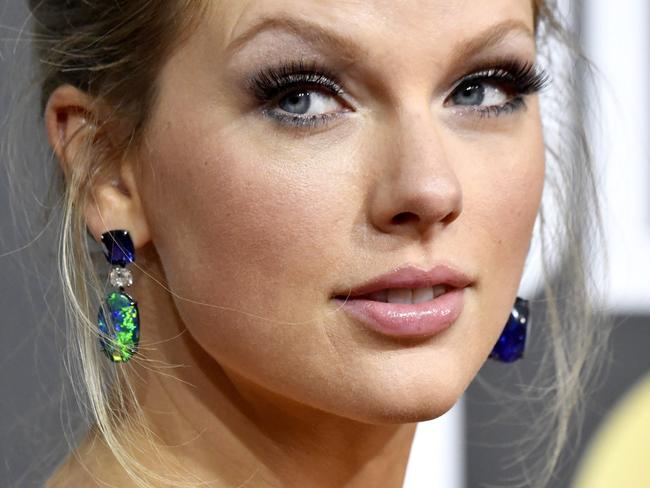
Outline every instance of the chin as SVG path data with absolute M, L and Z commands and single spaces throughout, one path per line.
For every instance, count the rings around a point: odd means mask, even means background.
M 338 414 L 363 423 L 374 424 L 395 424 L 421 422 L 437 418 L 448 412 L 458 401 L 462 395 L 467 385 L 459 377 L 453 378 L 430 375 L 418 377 L 419 381 L 411 381 L 407 384 L 393 381 L 382 382 L 374 381 L 370 384 L 360 386 L 362 393 L 357 389 L 351 388 L 347 391 L 357 391 L 354 400 L 343 400 L 346 404 L 345 411 Z M 338 409 L 331 405 L 329 409 Z M 330 399 L 336 398 L 332 395 Z
M 447 413 L 459 400 L 460 396 L 443 396 L 418 403 L 400 404 L 380 404 L 368 405 L 369 409 L 351 417 L 359 422 L 377 425 L 414 423 L 427 421 L 435 419 Z

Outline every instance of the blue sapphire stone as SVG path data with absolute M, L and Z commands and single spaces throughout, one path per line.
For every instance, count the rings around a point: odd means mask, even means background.
M 508 363 L 513 362 L 521 358 L 525 349 L 527 333 L 527 328 L 529 313 L 528 301 L 517 296 L 515 304 L 511 313 L 509 319 L 491 353 L 489 358 Z
M 113 265 L 117 265 L 124 267 L 135 260 L 134 245 L 127 230 L 111 230 L 101 235 L 101 242 L 104 254 L 109 262 Z

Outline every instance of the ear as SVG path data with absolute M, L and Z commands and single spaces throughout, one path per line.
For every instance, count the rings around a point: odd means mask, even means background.
M 79 170 L 89 167 L 88 162 L 80 158 L 89 157 L 85 149 L 89 143 L 94 144 L 101 138 L 103 144 L 110 144 L 119 139 L 108 125 L 106 131 L 99 132 L 93 121 L 102 121 L 106 111 L 88 94 L 66 83 L 56 88 L 50 96 L 44 112 L 45 126 L 49 142 L 57 157 L 68 182 L 75 171 L 74 165 L 84 165 Z M 135 178 L 134 161 L 123 159 L 119 162 L 113 162 L 114 170 L 106 174 L 107 178 L 94 180 L 84 213 L 87 229 L 99 243 L 102 233 L 116 229 L 124 229 L 128 230 L 136 249 L 145 245 L 150 239 L 150 233 L 143 209 Z

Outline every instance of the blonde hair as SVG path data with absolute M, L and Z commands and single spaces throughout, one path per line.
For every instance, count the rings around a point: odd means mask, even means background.
M 97 304 L 103 301 L 105 287 L 98 272 L 104 257 L 89 248 L 83 213 L 94 179 L 99 177 L 133 147 L 137 147 L 157 97 L 156 76 L 163 62 L 192 30 L 208 2 L 193 0 L 144 0 L 137 2 L 106 0 L 83 1 L 29 0 L 35 28 L 31 40 L 39 72 L 32 86 L 40 88 L 40 115 L 54 89 L 65 83 L 76 86 L 114 109 L 110 120 L 93 120 L 98 128 L 115 120 L 129 122 L 121 155 L 88 140 L 71 169 L 67 183 L 60 171 L 50 188 L 49 197 L 57 197 L 56 208 L 60 208 L 58 260 L 68 326 L 66 362 L 71 377 L 79 377 L 83 387 L 75 393 L 97 431 L 123 468 L 138 486 L 150 488 L 154 482 L 164 486 L 185 487 L 205 485 L 179 466 L 165 460 L 166 474 L 152 470 L 125 454 L 132 439 L 147 438 L 156 453 L 156 441 L 148 429 L 125 365 L 112 365 L 99 351 L 96 318 Z M 545 409 L 531 429 L 530 450 L 546 445 L 544 459 L 528 468 L 521 486 L 548 487 L 561 455 L 574 419 L 578 420 L 589 380 L 594 377 L 608 334 L 605 318 L 595 312 L 590 254 L 605 249 L 596 181 L 579 105 L 569 120 L 558 120 L 559 127 L 568 128 L 558 140 L 558 147 L 547 147 L 547 163 L 554 168 L 546 184 L 555 202 L 565 211 L 550 229 L 544 204 L 539 211 L 544 274 L 543 298 L 532 302 L 536 336 L 544 335 L 546 346 L 537 377 L 524 389 L 528 401 L 544 399 Z M 539 43 L 550 48 L 543 54 L 551 66 L 557 44 L 587 71 L 589 65 L 571 38 L 553 1 L 534 0 L 536 30 Z M 556 83 L 562 81 L 568 88 L 554 91 L 558 107 L 565 107 L 569 96 L 582 78 L 567 77 L 551 72 Z M 551 273 L 560 257 L 563 280 L 557 280 Z M 6 146 L 7 160 L 18 161 L 17 152 Z M 18 138 L 8 133 L 8 142 Z M 142 360 L 136 355 L 132 361 Z

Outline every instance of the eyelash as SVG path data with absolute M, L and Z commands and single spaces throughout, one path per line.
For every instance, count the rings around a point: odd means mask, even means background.
M 312 91 L 316 88 L 325 88 L 334 94 L 339 96 L 344 94 L 341 80 L 332 72 L 314 62 L 306 63 L 302 60 L 283 63 L 279 66 L 264 69 L 252 76 L 247 82 L 247 86 L 257 100 L 265 106 L 262 111 L 264 115 L 285 124 L 301 127 L 313 127 L 324 124 L 338 115 L 323 115 L 301 116 L 279 114 L 267 106 L 280 94 L 285 95 L 299 90 Z M 496 105 L 479 108 L 466 108 L 470 112 L 482 118 L 497 116 L 518 110 L 525 106 L 524 96 L 538 92 L 548 85 L 550 78 L 546 72 L 534 64 L 513 59 L 504 58 L 482 66 L 472 73 L 455 82 L 455 87 L 448 96 L 453 96 L 462 88 L 477 82 L 490 82 L 498 84 L 502 89 L 505 84 L 513 94 L 508 101 L 501 105 Z

